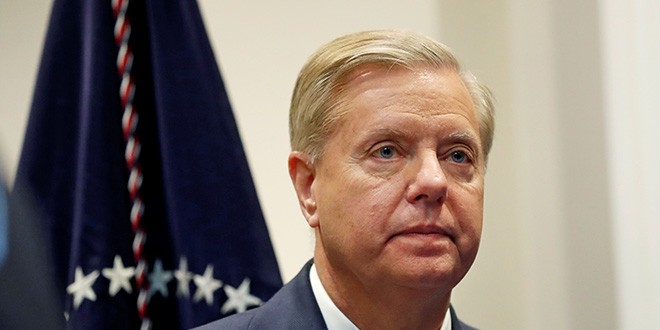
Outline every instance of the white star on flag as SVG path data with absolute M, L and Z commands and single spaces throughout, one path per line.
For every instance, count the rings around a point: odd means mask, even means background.
M 225 285 L 224 290 L 228 298 L 222 307 L 220 311 L 224 314 L 234 309 L 238 314 L 246 311 L 248 306 L 253 306 L 260 305 L 263 303 L 260 298 L 254 296 L 249 293 L 250 289 L 250 279 L 245 278 L 238 288 L 234 288 L 229 285 Z
M 114 296 L 123 288 L 126 292 L 131 293 L 132 291 L 132 286 L 130 282 L 130 278 L 134 276 L 135 272 L 134 267 L 129 267 L 125 268 L 122 261 L 120 256 L 116 255 L 114 259 L 114 263 L 112 268 L 106 268 L 102 270 L 103 276 L 110 280 L 109 291 L 110 295 Z
M 167 297 L 168 295 L 167 283 L 171 280 L 173 276 L 171 271 L 163 271 L 162 261 L 159 259 L 157 259 L 154 264 L 154 268 L 150 275 L 149 273 L 150 294 L 153 296 L 156 292 L 160 292 L 163 297 Z
M 187 258 L 181 256 L 180 260 L 179 269 L 174 272 L 174 277 L 178 280 L 177 295 L 179 297 L 183 296 L 184 297 L 190 297 L 189 287 L 189 283 L 192 279 L 192 273 L 188 271 Z
M 86 297 L 87 299 L 92 301 L 96 301 L 96 295 L 92 287 L 99 274 L 98 270 L 95 270 L 87 275 L 84 275 L 82 270 L 80 266 L 77 266 L 75 270 L 75 278 L 74 282 L 67 286 L 66 291 L 74 296 L 74 308 L 76 311 Z
M 193 280 L 197 287 L 197 290 L 193 298 L 193 302 L 199 302 L 203 297 L 208 305 L 213 305 L 213 293 L 222 286 L 222 281 L 213 278 L 213 265 L 207 265 L 206 269 L 203 276 L 198 275 L 194 275 Z

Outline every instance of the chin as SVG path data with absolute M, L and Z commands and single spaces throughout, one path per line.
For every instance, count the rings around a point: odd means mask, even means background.
M 455 266 L 451 264 L 441 263 L 443 264 L 426 264 L 428 265 L 418 264 L 413 267 L 405 269 L 401 269 L 402 273 L 398 274 L 398 282 L 405 286 L 416 288 L 433 289 L 446 289 L 451 290 L 460 281 L 467 271 Z

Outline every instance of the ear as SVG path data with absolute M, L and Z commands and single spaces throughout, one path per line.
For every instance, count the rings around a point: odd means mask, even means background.
M 319 223 L 316 202 L 312 188 L 315 178 L 315 169 L 313 164 L 309 155 L 301 152 L 294 151 L 289 155 L 288 162 L 288 168 L 291 179 L 294 186 L 301 209 L 310 227 L 318 227 Z

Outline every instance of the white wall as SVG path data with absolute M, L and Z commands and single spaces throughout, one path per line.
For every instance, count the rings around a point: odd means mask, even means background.
M 0 1 L 0 164 L 4 169 L 10 183 L 12 182 L 21 147 L 35 80 L 37 67 L 40 57 L 51 4 L 51 1 L 35 0 L 26 0 L 24 1 Z
M 620 328 L 633 329 L 651 328 L 660 330 L 660 240 L 658 235 L 660 231 L 660 153 L 660 105 L 657 99 L 660 86 L 660 1 L 634 0 L 625 2 L 605 0 L 601 7 L 601 18 L 602 40 L 606 120 L 609 146 L 608 159 L 612 203 L 609 208 L 613 218 L 616 270 L 618 276 L 617 301 Z
M 657 280 L 660 276 L 659 216 L 660 179 L 657 173 L 660 112 L 654 99 L 660 74 L 659 4 L 653 0 L 616 1 L 612 0 L 553 1 L 535 0 L 421 0 L 411 1 L 377 0 L 317 2 L 291 0 L 254 2 L 239 0 L 200 0 L 200 5 L 233 106 L 284 279 L 289 280 L 312 254 L 312 236 L 298 209 L 286 169 L 288 104 L 295 77 L 306 57 L 321 44 L 341 34 L 366 29 L 389 27 L 417 30 L 448 43 L 471 70 L 492 87 L 498 101 L 496 139 L 487 174 L 485 224 L 482 247 L 474 267 L 455 292 L 453 302 L 462 318 L 483 329 L 620 329 L 659 328 L 660 292 Z M 0 1 L 0 161 L 13 180 L 49 10 L 49 1 Z

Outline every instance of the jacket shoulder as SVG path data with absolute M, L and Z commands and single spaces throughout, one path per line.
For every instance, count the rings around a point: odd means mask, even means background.
M 238 314 L 234 315 L 208 323 L 199 327 L 194 328 L 193 330 L 203 330 L 226 329 L 249 329 L 251 321 L 254 316 L 254 310 L 250 310 L 243 313 Z

